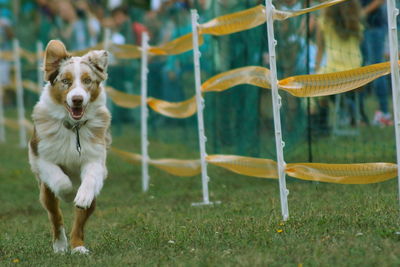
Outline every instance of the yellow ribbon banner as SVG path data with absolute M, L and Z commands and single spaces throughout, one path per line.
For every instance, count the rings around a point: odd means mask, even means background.
M 38 84 L 30 80 L 23 80 L 22 82 L 23 88 L 24 88 L 31 91 L 35 93 L 40 93 L 41 89 L 42 88 L 39 88 Z
M 208 155 L 205 160 L 209 163 L 226 169 L 239 174 L 255 177 L 268 178 L 278 178 L 277 168 L 277 164 L 275 161 L 268 159 L 254 158 L 241 156 L 231 155 Z
M 149 164 L 158 168 L 170 174 L 178 176 L 187 177 L 193 176 L 197 175 L 201 173 L 201 165 L 200 160 L 191 160 L 171 159 L 150 159 Z
M 248 84 L 265 88 L 271 88 L 270 79 L 270 72 L 267 68 L 255 66 L 249 66 L 245 67 L 239 68 L 222 73 L 212 77 L 202 84 L 202 92 L 208 92 L 215 91 L 220 92 L 241 84 Z
M 33 53 L 29 51 L 22 48 L 19 49 L 21 58 L 23 58 L 30 62 L 30 63 L 34 63 L 37 59 L 36 55 Z M 0 59 L 2 60 L 9 61 L 13 61 L 14 59 L 13 51 L 1 51 L 0 54 Z
M 385 62 L 345 71 L 324 74 L 304 75 L 294 76 L 278 81 L 279 88 L 286 91 L 296 97 L 311 97 L 324 96 L 342 93 L 356 89 L 380 77 L 390 73 L 390 62 Z M 202 85 L 202 92 L 220 92 L 242 84 L 248 84 L 268 89 L 271 87 L 270 80 L 270 71 L 266 68 L 255 66 L 249 66 L 228 71 L 214 76 L 206 81 Z M 192 116 L 197 110 L 195 96 L 185 101 L 179 102 L 168 102 L 163 100 L 152 98 L 148 98 L 148 105 L 155 111 L 166 116 L 174 118 L 186 118 Z M 125 93 L 108 87 L 107 91 L 114 102 L 118 105 L 128 108 L 134 108 L 139 106 L 141 101 L 140 96 Z
M 125 44 L 121 45 L 113 44 L 112 45 L 110 48 L 111 53 L 116 57 L 120 59 L 133 59 L 140 58 L 141 56 L 141 47 L 135 45 Z
M 348 0 L 330 0 L 332 1 L 327 1 L 312 7 L 302 9 L 295 11 L 287 11 L 275 10 L 274 14 L 273 16 L 275 20 L 285 20 L 288 18 L 294 17 L 308 13 L 324 8 L 334 5 L 335 5 Z
M 185 35 L 157 47 L 150 47 L 148 52 L 153 55 L 174 55 L 183 53 L 189 51 L 193 49 L 192 38 L 192 33 L 190 33 Z M 116 57 L 122 59 L 136 59 L 141 57 L 141 46 L 132 45 L 128 44 L 120 45 L 113 44 L 110 49 L 111 53 Z M 204 42 L 203 36 L 199 35 L 199 45 L 202 45 Z
M 96 45 L 82 50 L 72 51 L 69 53 L 73 56 L 82 56 L 91 51 L 92 50 L 100 50 L 104 49 L 104 43 L 99 43 Z
M 203 44 L 203 39 L 201 34 L 221 35 L 225 35 L 247 30 L 258 26 L 266 22 L 266 11 L 265 6 L 260 5 L 253 8 L 218 17 L 199 25 L 199 45 Z M 149 47 L 149 53 L 156 55 L 174 55 L 183 53 L 193 49 L 192 39 L 191 33 L 178 38 L 158 47 Z M 302 9 L 295 11 L 288 11 L 274 10 L 274 20 L 283 20 L 304 14 L 324 8 L 346 1 L 347 0 L 331 0 L 312 7 Z M 141 57 L 141 47 L 127 44 L 121 45 L 112 44 L 110 48 L 115 57 L 122 59 L 136 59 Z M 70 55 L 77 56 L 81 56 L 92 50 L 99 50 L 104 48 L 104 43 L 100 43 L 92 47 L 77 51 L 72 51 Z M 20 52 L 22 57 L 32 63 L 36 61 L 37 57 L 36 54 L 21 48 Z M 12 61 L 13 57 L 12 51 L 0 53 L 0 59 Z
M 290 176 L 305 180 L 344 184 L 366 184 L 382 182 L 393 178 L 397 176 L 397 165 L 392 163 L 371 163 L 349 164 L 333 164 L 311 163 L 294 163 L 286 165 L 286 173 Z
M 393 163 L 369 163 L 347 164 L 304 163 L 291 163 L 286 165 L 285 173 L 292 177 L 304 180 L 343 184 L 366 184 L 382 182 L 397 177 L 397 165 Z M 267 178 L 278 179 L 277 164 L 274 160 L 232 155 L 208 155 L 205 160 L 210 164 L 215 165 L 236 173 L 252 177 Z M 149 164 L 176 176 L 194 176 L 201 172 L 200 160 L 194 160 L 162 159 L 155 160 L 151 159 Z M 142 160 L 140 155 L 112 148 L 112 151 L 129 162 L 137 164 Z
M 170 174 L 178 176 L 195 176 L 201 172 L 201 165 L 199 160 L 191 160 L 169 159 L 150 159 L 149 164 Z M 138 154 L 133 153 L 120 150 L 116 148 L 112 147 L 111 151 L 126 161 L 134 164 L 138 164 L 142 161 L 142 156 Z
M 254 28 L 266 22 L 266 9 L 264 5 L 260 5 L 253 8 L 218 17 L 211 20 L 203 24 L 199 25 L 199 32 L 202 34 L 221 35 L 225 35 L 234 33 Z M 286 20 L 286 19 L 304 14 L 324 8 L 346 1 L 347 0 L 332 0 L 317 5 L 309 8 L 302 9 L 295 11 L 287 11 L 275 10 L 273 16 L 274 20 Z
M 185 35 L 157 47 L 150 47 L 149 49 L 149 53 L 156 55 L 174 55 L 183 53 L 189 51 L 193 49 L 192 37 L 192 33 L 190 33 Z M 204 43 L 204 39 L 202 35 L 200 33 L 199 36 L 199 45 L 201 45 Z
M 40 93 L 41 89 L 40 90 L 38 84 L 33 81 L 29 80 L 23 80 L 22 83 L 23 88 L 24 88 L 32 92 L 36 93 Z M 3 86 L 3 89 L 11 90 L 15 90 L 16 88 L 15 82 L 13 80 L 13 82 L 7 85 Z
M 141 105 L 141 97 L 142 96 L 125 93 L 115 89 L 107 85 L 106 90 L 109 96 L 113 101 L 115 103 L 119 106 L 126 108 L 135 108 Z
M 196 113 L 197 109 L 195 96 L 189 99 L 181 102 L 170 102 L 150 97 L 147 100 L 147 105 L 155 111 L 166 116 L 174 118 L 186 118 L 191 116 Z M 136 95 L 130 94 L 120 91 L 108 86 L 106 89 L 109 96 L 113 101 L 116 105 L 126 108 L 135 108 L 140 106 L 141 102 L 141 95 Z
M 3 60 L 8 61 L 12 61 L 14 60 L 13 53 L 12 51 L 1 51 L 0 54 L 0 59 Z
M 309 97 L 324 96 L 342 93 L 358 88 L 382 76 L 389 74 L 391 71 L 389 62 L 384 62 L 345 71 L 323 74 L 304 75 L 294 76 L 278 81 L 279 88 L 297 97 Z M 223 91 L 240 84 L 249 84 L 269 89 L 270 87 L 269 70 L 262 67 L 249 66 L 232 70 L 216 75 L 202 84 L 202 92 L 219 91 Z
M 20 48 L 20 52 L 21 58 L 25 58 L 28 61 L 33 64 L 37 59 L 37 55 L 29 51 L 22 48 Z
M 278 86 L 282 89 L 297 97 L 309 97 L 324 96 L 342 93 L 358 88 L 382 76 L 389 74 L 391 71 L 389 62 L 383 62 L 385 63 L 380 63 L 345 71 L 324 74 L 302 75 L 290 77 L 279 81 Z
M 112 152 L 120 157 L 126 161 L 133 164 L 140 164 L 140 163 L 142 160 L 142 156 L 139 154 L 137 154 L 121 150 L 114 147 L 111 147 L 111 152 Z
M 196 100 L 195 96 L 185 101 L 179 102 L 169 102 L 162 100 L 161 100 L 154 98 L 148 98 L 147 100 L 147 104 L 155 111 L 165 116 L 171 117 L 174 118 L 187 118 L 191 116 L 197 112 Z
M 265 23 L 266 19 L 265 8 L 262 4 L 253 8 L 218 17 L 211 20 L 203 24 L 199 24 L 199 32 L 202 34 L 221 35 L 225 35 L 234 33 L 250 29 L 258 26 Z
M 4 125 L 14 130 L 19 130 L 19 122 L 17 120 L 7 119 L 9 118 L 4 118 Z M 25 119 L 24 122 L 24 126 L 29 133 L 32 134 L 33 132 L 34 127 L 32 123 L 28 120 Z

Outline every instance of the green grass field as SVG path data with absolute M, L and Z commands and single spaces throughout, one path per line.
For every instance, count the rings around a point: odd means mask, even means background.
M 397 200 L 397 183 L 395 179 L 384 183 L 368 185 L 340 185 L 304 182 L 292 179 L 288 180 L 290 220 L 284 223 L 281 220 L 277 180 L 256 179 L 233 174 L 215 167 L 209 166 L 211 200 L 219 200 L 223 204 L 212 206 L 192 207 L 191 203 L 201 201 L 201 177 L 184 178 L 174 177 L 155 169 L 150 169 L 151 181 L 150 191 L 146 194 L 141 193 L 140 166 L 131 166 L 111 154 L 108 161 L 109 177 L 99 198 L 96 212 L 91 218 L 86 229 L 86 243 L 91 252 L 89 256 L 69 255 L 56 255 L 52 253 L 50 227 L 46 213 L 39 204 L 37 183 L 29 169 L 26 151 L 17 148 L 17 132 L 10 132 L 8 144 L 0 144 L 0 266 L 398 266 L 400 262 L 399 204 Z M 63 204 L 66 227 L 70 230 L 72 218 L 72 205 Z M 177 154 L 180 148 L 163 145 L 158 152 L 162 155 Z M 115 146 L 125 148 L 129 137 L 115 138 Z

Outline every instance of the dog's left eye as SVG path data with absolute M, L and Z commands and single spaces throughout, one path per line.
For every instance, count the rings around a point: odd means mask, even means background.
M 89 84 L 93 81 L 89 78 L 85 78 L 84 80 L 83 78 L 83 83 L 85 84 Z
M 70 84 L 70 80 L 68 79 L 62 79 L 61 82 L 66 85 Z

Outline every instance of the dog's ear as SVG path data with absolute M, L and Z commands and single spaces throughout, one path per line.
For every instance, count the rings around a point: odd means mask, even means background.
M 61 41 L 55 40 L 51 40 L 48 44 L 45 51 L 44 60 L 44 77 L 46 81 L 50 81 L 53 84 L 54 80 L 58 74 L 58 71 L 61 61 L 69 57 L 70 57 L 64 45 Z
M 90 52 L 83 56 L 83 58 L 100 78 L 102 80 L 103 80 L 107 79 L 107 75 L 108 57 L 108 53 L 104 50 L 96 50 Z

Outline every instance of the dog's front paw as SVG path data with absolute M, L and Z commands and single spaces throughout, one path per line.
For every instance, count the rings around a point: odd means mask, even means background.
M 79 246 L 72 249 L 72 254 L 82 254 L 84 255 L 89 254 L 89 250 L 83 246 Z
M 68 251 L 68 244 L 67 239 L 64 228 L 62 227 L 60 231 L 60 234 L 58 238 L 54 240 L 53 245 L 53 247 L 54 253 L 58 253 L 62 254 Z
M 80 208 L 85 209 L 89 208 L 95 196 L 95 195 L 92 189 L 89 189 L 83 186 L 81 186 L 78 191 L 76 196 L 74 200 L 75 205 Z

